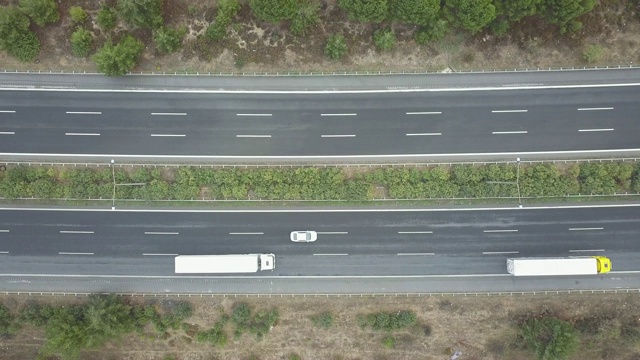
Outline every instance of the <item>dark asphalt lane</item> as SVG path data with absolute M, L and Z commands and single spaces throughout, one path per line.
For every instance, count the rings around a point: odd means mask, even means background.
M 640 86 L 612 88 L 452 92 L 426 93 L 279 95 L 235 94 L 54 93 L 42 92 L 3 91 L 0 100 L 0 110 L 17 111 L 13 113 L 0 113 L 0 132 L 15 132 L 15 135 L 1 135 L 0 153 L 111 154 L 118 155 L 225 155 L 246 156 L 431 154 L 628 149 L 640 148 L 637 135 L 640 125 L 635 119 L 639 110 Z M 270 135 L 270 138 L 238 138 L 237 135 Z M 66 136 L 65 133 L 89 133 L 101 136 Z M 101 112 L 101 115 L 67 114 L 66 112 Z M 407 112 L 441 112 L 441 114 L 406 115 Z M 345 138 L 323 138 L 322 135 L 357 135 Z M 578 108 L 608 108 L 614 110 L 578 111 Z M 183 116 L 152 115 L 152 113 L 187 113 Z M 606 132 L 578 132 L 592 129 L 614 129 Z M 526 110 L 519 113 L 493 113 L 493 111 Z M 492 134 L 525 130 L 527 134 Z M 237 116 L 237 114 L 271 114 L 271 116 Z M 357 116 L 322 116 L 322 114 L 353 114 Z M 152 137 L 151 135 L 186 135 L 182 137 Z M 405 136 L 424 133 L 441 133 L 429 136 Z

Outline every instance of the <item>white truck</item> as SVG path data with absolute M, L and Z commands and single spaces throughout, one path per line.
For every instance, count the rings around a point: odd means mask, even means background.
M 202 274 L 217 273 L 221 274 L 234 273 L 254 273 L 260 270 L 273 270 L 275 266 L 275 254 L 238 254 L 236 255 L 180 255 L 175 257 L 175 273 L 180 274 Z
M 610 259 L 602 256 L 595 256 L 591 257 L 550 257 L 528 258 L 507 258 L 507 269 L 509 273 L 515 276 L 546 276 L 569 275 L 595 275 L 601 273 L 608 273 L 611 269 L 611 263 Z

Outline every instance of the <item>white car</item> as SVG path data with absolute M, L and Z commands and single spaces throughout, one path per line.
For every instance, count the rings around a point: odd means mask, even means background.
M 317 240 L 317 232 L 315 231 L 293 231 L 290 235 L 290 240 L 294 242 L 313 242 Z

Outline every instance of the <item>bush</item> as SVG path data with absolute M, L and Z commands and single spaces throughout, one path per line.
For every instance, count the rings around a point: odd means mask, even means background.
M 220 320 L 209 330 L 197 333 L 196 337 L 196 341 L 201 342 L 207 342 L 215 346 L 221 347 L 221 348 L 225 346 L 228 340 L 226 335 L 222 329 L 228 320 L 228 316 L 223 316 L 221 320 Z
M 275 309 L 269 311 L 263 310 L 257 313 L 253 319 L 249 328 L 250 332 L 255 333 L 258 340 L 262 339 L 266 334 L 270 331 L 271 327 L 275 325 L 279 317 L 279 312 Z
M 498 38 L 506 36 L 508 33 L 510 25 L 508 21 L 504 19 L 500 19 L 493 22 L 490 26 L 491 32 Z
M 20 316 L 21 320 L 30 323 L 35 326 L 40 327 L 46 325 L 49 320 L 54 314 L 54 308 L 49 305 L 42 305 L 35 303 L 33 303 L 28 305 L 21 310 Z
M 473 34 L 479 33 L 482 29 L 492 22 L 496 17 L 496 9 L 491 0 L 448 0 L 446 3 L 446 12 L 450 18 L 456 22 L 462 28 L 469 31 Z
M 92 50 L 93 44 L 93 38 L 91 33 L 85 29 L 79 28 L 72 34 L 70 39 L 72 52 L 75 56 L 84 57 L 88 56 Z
M 86 20 L 88 16 L 86 12 L 82 7 L 78 6 L 72 6 L 69 11 L 70 16 L 73 22 L 76 23 L 82 23 Z
M 596 4 L 596 0 L 544 0 L 544 16 L 546 20 L 552 23 L 560 25 L 562 28 L 566 28 L 566 25 L 573 21 L 580 16 L 592 10 Z
M 395 34 L 392 30 L 387 28 L 383 28 L 375 31 L 373 37 L 374 43 L 377 49 L 381 51 L 388 51 L 394 48 L 396 43 L 396 39 Z
M 315 326 L 327 329 L 331 327 L 333 324 L 333 316 L 330 312 L 326 312 L 316 316 L 313 316 L 311 319 L 312 321 Z
M 361 22 L 366 22 L 379 23 L 383 21 L 387 18 L 389 13 L 388 4 L 388 0 L 338 0 L 338 5 L 347 12 L 350 19 Z
M 428 25 L 423 27 L 415 33 L 414 38 L 416 42 L 420 45 L 424 45 L 431 42 L 435 42 L 443 39 L 446 35 L 448 31 L 448 24 L 446 20 L 438 20 Z
M 347 52 L 347 45 L 344 36 L 340 34 L 333 34 L 335 35 L 330 35 L 326 44 L 324 50 L 325 55 L 332 59 L 339 59 L 343 57 Z
M 135 27 L 144 28 L 150 28 L 154 29 L 163 25 L 162 10 L 163 0 L 118 0 L 117 6 L 120 16 L 129 24 Z
M 7 307 L 1 304 L 0 305 L 0 337 L 9 337 L 14 335 L 20 328 L 20 324 L 15 320 L 17 320 L 15 316 L 11 314 L 11 313 Z
M 220 40 L 226 35 L 227 28 L 237 14 L 241 7 L 241 6 L 238 0 L 220 0 L 218 3 L 218 8 L 215 22 L 208 27 L 205 34 L 208 38 L 215 41 Z
M 169 54 L 174 52 L 178 50 L 181 46 L 183 37 L 186 33 L 186 29 L 175 29 L 167 27 L 162 27 L 153 32 L 153 39 L 155 43 L 157 49 L 160 53 L 164 53 Z
M 394 18 L 404 23 L 420 25 L 426 26 L 435 22 L 439 12 L 440 12 L 440 0 L 396 0 L 389 3 L 392 5 L 391 11 Z
M 284 20 L 292 19 L 295 15 L 299 3 L 295 0 L 249 0 L 249 5 L 256 16 L 260 19 L 268 22 L 277 23 Z
M 239 326 L 243 326 L 249 322 L 251 316 L 251 312 L 249 306 L 245 303 L 239 303 L 234 306 L 232 314 L 231 320 L 235 325 Z
M 537 358 L 541 360 L 547 360 L 564 359 L 571 355 L 577 348 L 578 340 L 575 330 L 571 324 L 565 321 L 555 318 L 547 317 L 535 318 L 527 320 L 521 327 L 523 337 L 528 346 L 535 351 Z
M 97 23 L 103 31 L 109 31 L 115 28 L 116 22 L 116 15 L 114 11 L 107 7 L 103 7 L 97 14 Z
M 307 29 L 317 24 L 320 20 L 318 13 L 320 7 L 320 3 L 315 0 L 305 0 L 299 4 L 292 18 L 290 27 L 292 34 L 298 36 L 306 34 Z
M 384 338 L 382 342 L 383 346 L 388 349 L 392 349 L 394 347 L 395 343 L 394 337 L 388 336 Z
M 124 75 L 136 66 L 138 59 L 144 48 L 144 44 L 131 36 L 126 36 L 121 42 L 114 46 L 109 42 L 104 45 L 94 56 L 93 58 L 97 65 L 99 71 L 104 73 L 109 76 L 113 76 Z
M 359 326 L 362 328 L 369 326 L 376 330 L 384 330 L 390 332 L 414 325 L 416 322 L 416 316 L 414 312 L 410 311 L 399 311 L 395 313 L 388 313 L 384 312 L 376 313 L 372 313 L 365 316 L 359 316 L 357 319 Z
M 584 51 L 583 54 L 583 58 L 586 62 L 590 64 L 598 62 L 601 60 L 603 53 L 604 55 L 604 50 L 601 46 L 596 44 L 591 44 L 593 45 L 589 45 Z
M 507 22 L 516 22 L 520 21 L 523 17 L 531 16 L 536 14 L 543 0 L 496 0 L 495 4 L 497 8 L 496 10 L 499 16 L 506 17 Z
M 36 24 L 40 26 L 44 26 L 50 23 L 53 23 L 58 21 L 60 17 L 57 6 L 54 0 L 20 0 L 19 2 L 21 10 L 26 14 L 31 17 Z
M 18 36 L 14 41 L 7 49 L 8 53 L 16 58 L 21 61 L 26 62 L 32 62 L 38 56 L 40 49 L 40 42 L 35 33 L 28 31 L 18 35 Z
M 0 49 L 5 49 L 11 55 L 22 61 L 29 62 L 34 60 L 38 54 L 40 49 L 40 43 L 35 34 L 29 30 L 30 22 L 28 18 L 16 7 L 0 7 Z

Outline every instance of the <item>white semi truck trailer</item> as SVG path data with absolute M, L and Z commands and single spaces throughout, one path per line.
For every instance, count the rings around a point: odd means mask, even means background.
M 507 258 L 507 269 L 509 273 L 515 276 L 544 276 L 567 275 L 594 275 L 602 273 L 608 273 L 611 269 L 611 263 L 610 259 L 602 256 L 595 256 L 591 257 L 550 257 L 528 258 Z
M 254 273 L 260 270 L 273 270 L 275 267 L 275 254 L 238 254 L 236 255 L 180 255 L 175 257 L 175 273 L 180 274 L 217 274 L 240 273 Z

